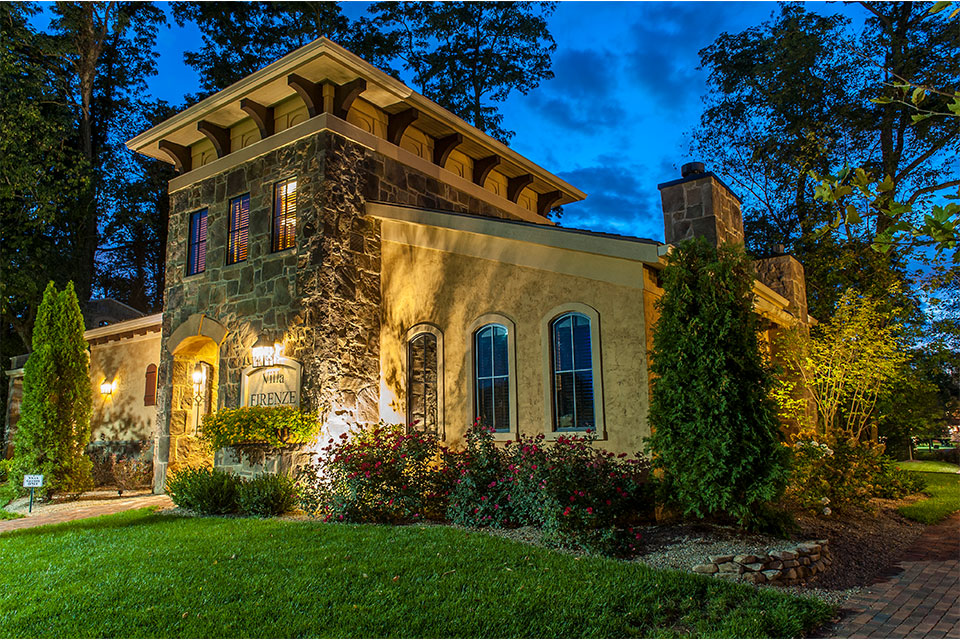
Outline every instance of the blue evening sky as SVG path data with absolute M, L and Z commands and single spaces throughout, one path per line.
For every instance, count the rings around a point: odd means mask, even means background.
M 657 183 L 678 178 L 681 163 L 700 159 L 710 168 L 709 158 L 691 158 L 688 149 L 689 134 L 698 123 L 706 88 L 706 73 L 699 69 L 699 50 L 711 44 L 722 32 L 735 33 L 759 24 L 778 11 L 776 2 L 560 2 L 548 25 L 558 45 L 553 56 L 554 77 L 526 95 L 516 93 L 501 107 L 505 128 L 517 132 L 511 143 L 512 148 L 589 194 L 586 201 L 566 206 L 562 225 L 660 239 L 664 238 Z M 150 91 L 173 104 L 199 88 L 195 72 L 183 63 L 183 52 L 198 47 L 199 33 L 195 26 L 178 27 L 172 18 L 159 34 L 159 75 L 150 80 Z M 865 15 L 863 8 L 835 3 L 807 3 L 807 9 L 824 12 L 840 11 L 859 23 Z M 352 19 L 364 14 L 367 2 L 345 2 L 342 11 Z

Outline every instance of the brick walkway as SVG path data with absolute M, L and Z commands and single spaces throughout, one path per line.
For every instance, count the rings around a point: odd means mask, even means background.
M 20 519 L 0 521 L 0 533 L 33 527 L 116 513 L 128 510 L 152 506 L 158 506 L 165 508 L 173 506 L 172 500 L 167 495 L 147 495 L 121 499 L 89 505 L 78 503 L 76 507 L 49 513 L 40 512 Z
M 844 604 L 844 610 L 852 610 L 834 630 L 830 637 L 843 638 L 960 638 L 960 513 L 955 513 L 939 525 L 928 527 L 903 558 L 885 575 Z

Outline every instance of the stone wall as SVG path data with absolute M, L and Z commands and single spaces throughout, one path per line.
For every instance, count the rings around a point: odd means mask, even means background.
M 260 336 L 284 343 L 286 356 L 302 362 L 301 401 L 303 408 L 321 411 L 325 420 L 336 416 L 340 423 L 377 421 L 379 413 L 381 225 L 364 214 L 365 201 L 370 200 L 505 218 L 512 216 L 475 198 L 330 131 L 309 136 L 171 194 L 158 402 L 157 469 L 155 488 L 160 488 L 170 453 L 171 419 L 183 399 L 173 397 L 177 380 L 187 374 L 175 367 L 170 337 L 191 315 L 202 314 L 225 326 L 228 334 L 219 345 L 217 408 L 240 406 L 241 371 L 250 363 L 250 350 Z M 297 177 L 297 247 L 284 251 L 270 252 L 274 183 L 290 177 Z M 229 199 L 249 192 L 249 258 L 240 264 L 226 265 Z M 186 277 L 190 214 L 205 207 L 208 212 L 206 272 Z
M 749 554 L 737 555 L 710 556 L 705 563 L 694 566 L 692 570 L 698 573 L 758 584 L 768 583 L 786 585 L 793 584 L 817 575 L 827 570 L 833 563 L 827 540 L 818 540 L 799 544 L 783 550 L 771 550 L 768 554 L 754 555 Z
M 779 255 L 755 261 L 756 278 L 784 297 L 789 301 L 788 311 L 806 324 L 808 310 L 804 270 L 803 266 L 797 259 L 790 255 Z

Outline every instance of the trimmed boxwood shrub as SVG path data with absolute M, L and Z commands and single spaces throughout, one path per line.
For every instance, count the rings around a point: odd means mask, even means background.
M 244 514 L 263 517 L 278 516 L 293 510 L 298 502 L 298 494 L 294 479 L 284 474 L 272 474 L 264 473 L 249 479 L 241 480 L 238 485 L 237 502 L 240 512 Z
M 217 469 L 210 469 L 202 468 L 187 468 L 174 473 L 166 481 L 166 491 L 177 506 L 203 515 L 219 515 L 235 513 L 238 509 L 237 499 L 239 479 L 231 473 Z

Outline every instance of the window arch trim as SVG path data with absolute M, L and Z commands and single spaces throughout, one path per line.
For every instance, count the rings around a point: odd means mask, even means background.
M 411 340 L 424 333 L 433 335 L 436 339 L 437 345 L 437 435 L 440 440 L 445 440 L 445 410 L 444 397 L 445 377 L 443 332 L 439 327 L 431 323 L 423 322 L 412 326 L 404 335 L 403 348 L 403 415 L 405 421 L 409 421 L 410 413 L 410 378 L 411 364 L 409 360 Z
M 600 314 L 596 309 L 583 303 L 572 302 L 559 305 L 550 310 L 543 318 L 541 324 L 542 368 L 544 379 L 543 389 L 544 427 L 545 436 L 553 439 L 564 434 L 584 433 L 586 430 L 570 429 L 557 430 L 555 426 L 555 400 L 553 358 L 552 348 L 554 323 L 563 316 L 573 313 L 583 315 L 590 321 L 591 353 L 591 362 L 593 381 L 593 395 L 595 432 L 598 439 L 605 440 L 607 436 L 605 427 L 602 370 L 602 351 Z
M 516 323 L 509 316 L 496 312 L 484 314 L 476 318 L 468 328 L 467 337 L 467 352 L 466 365 L 468 374 L 467 379 L 468 406 L 470 412 L 468 424 L 472 425 L 477 417 L 476 394 L 476 368 L 475 337 L 477 332 L 485 326 L 494 324 L 503 326 L 507 330 L 508 364 L 509 426 L 507 430 L 494 432 L 494 440 L 516 440 L 519 436 L 519 429 L 517 393 Z

